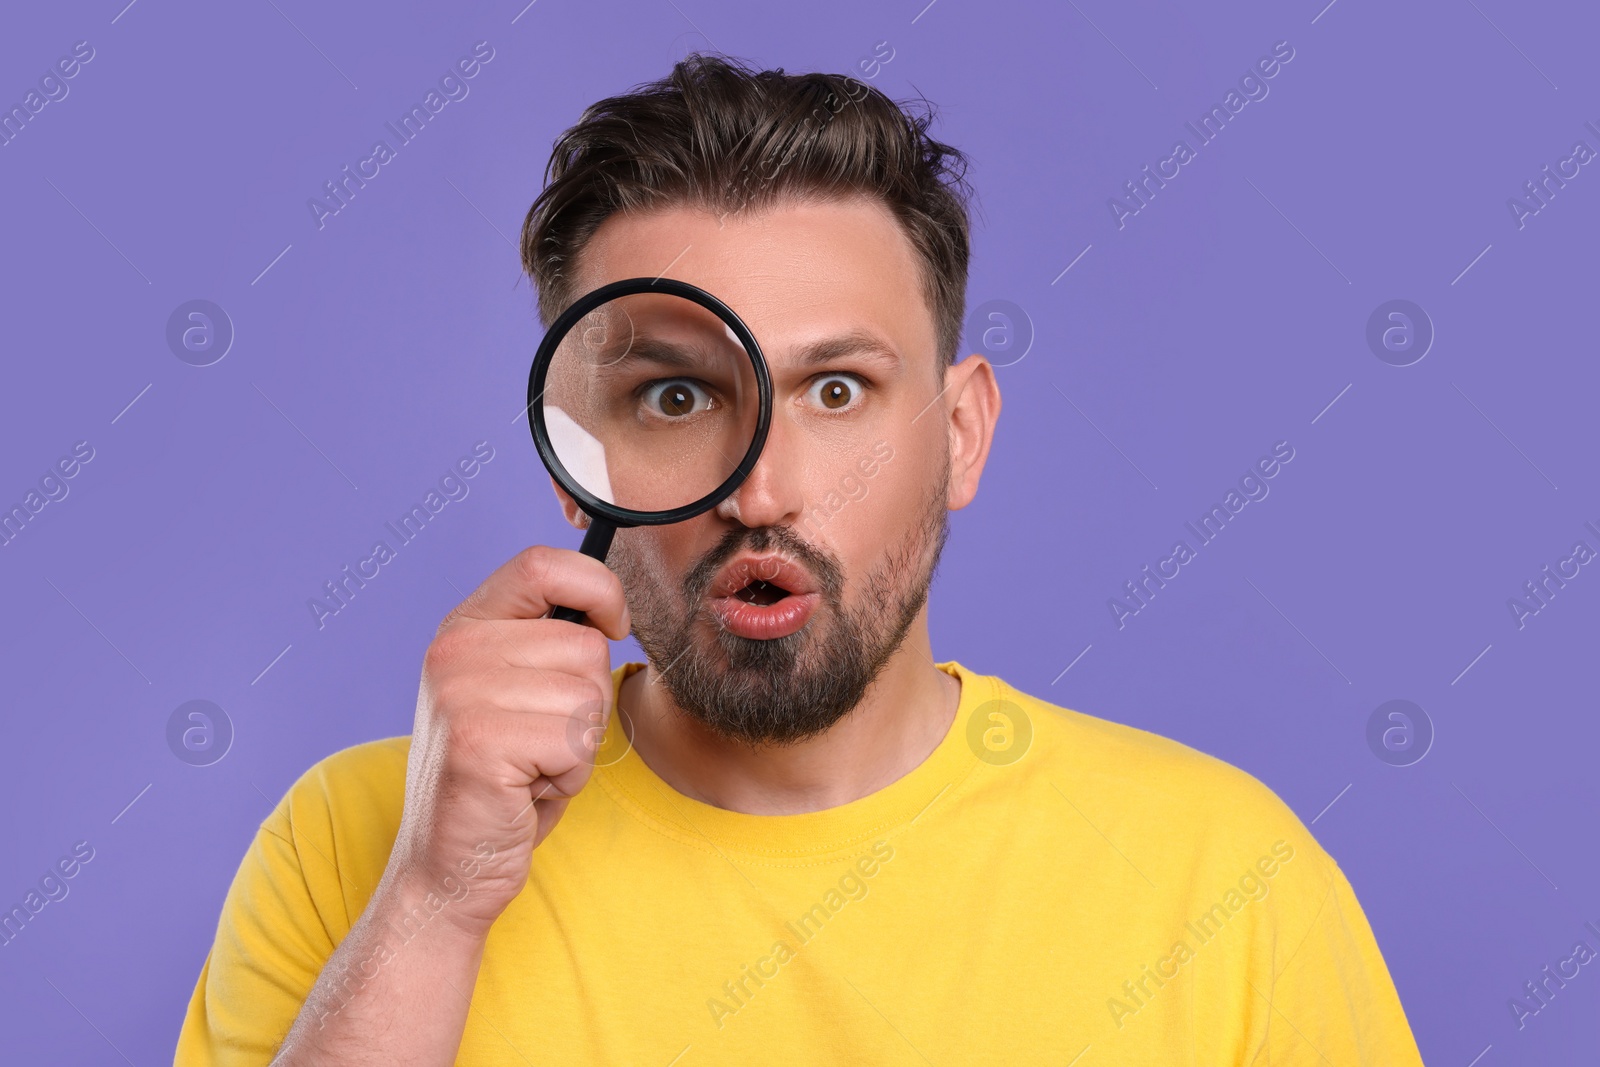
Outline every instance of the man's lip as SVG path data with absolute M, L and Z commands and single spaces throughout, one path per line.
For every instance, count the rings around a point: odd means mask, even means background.
M 722 628 L 740 637 L 756 640 L 769 640 L 784 637 L 797 632 L 806 625 L 820 599 L 818 593 L 808 592 L 787 596 L 770 605 L 759 605 L 747 602 L 736 596 L 714 597 L 710 602 L 710 611 Z
M 807 570 L 787 556 L 774 553 L 743 553 L 733 559 L 719 572 L 707 595 L 712 599 L 731 596 L 752 583 L 759 581 L 781 588 L 791 595 L 800 595 L 817 592 L 819 587 Z

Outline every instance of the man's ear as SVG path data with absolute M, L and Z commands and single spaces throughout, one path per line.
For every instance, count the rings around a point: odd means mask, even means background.
M 1001 406 L 1001 395 L 992 365 L 981 354 L 971 354 L 959 363 L 947 369 L 947 389 L 953 395 L 949 416 L 950 454 L 951 459 L 948 506 L 952 511 L 965 507 L 974 499 L 992 442 Z
M 590 521 L 588 515 L 582 510 L 574 499 L 551 476 L 551 484 L 568 522 L 577 529 L 586 530 Z

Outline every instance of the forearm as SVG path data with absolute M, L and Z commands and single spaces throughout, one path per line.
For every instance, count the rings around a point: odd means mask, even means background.
M 302 1065 L 451 1064 L 455 1061 L 483 951 L 484 938 L 468 932 L 445 913 L 453 904 L 425 887 L 405 884 L 386 875 L 365 911 L 328 960 L 273 1063 L 273 1067 L 298 1067 Z

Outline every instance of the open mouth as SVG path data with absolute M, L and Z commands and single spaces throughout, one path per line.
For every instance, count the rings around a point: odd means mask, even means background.
M 746 603 L 762 606 L 770 606 L 790 596 L 790 591 L 780 586 L 763 580 L 757 579 L 735 592 L 734 596 Z
M 746 554 L 735 558 L 721 571 L 709 590 L 707 598 L 713 621 L 729 634 L 747 639 L 768 640 L 784 637 L 797 632 L 804 627 L 822 599 L 815 578 L 799 563 L 777 554 Z

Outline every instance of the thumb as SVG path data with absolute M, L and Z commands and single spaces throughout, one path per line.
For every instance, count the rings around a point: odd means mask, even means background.
M 534 801 L 534 811 L 537 822 L 532 843 L 534 848 L 538 847 L 554 828 L 561 818 L 570 802 L 570 798 L 562 797 L 551 797 Z

